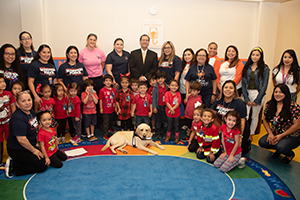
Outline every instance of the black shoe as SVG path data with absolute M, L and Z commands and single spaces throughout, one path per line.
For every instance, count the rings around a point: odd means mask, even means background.
M 285 156 L 286 157 L 282 158 L 281 163 L 285 164 L 289 164 L 293 159 L 295 157 L 295 153 L 290 159 Z
M 13 161 L 11 157 L 10 157 L 6 160 L 5 173 L 8 178 L 12 178 L 13 176 Z
M 274 158 L 278 158 L 281 154 L 277 151 L 274 153 L 273 153 L 271 157 Z

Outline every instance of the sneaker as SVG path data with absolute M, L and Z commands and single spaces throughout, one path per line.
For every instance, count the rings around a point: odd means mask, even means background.
M 75 136 L 71 139 L 70 138 L 70 142 L 73 144 L 77 144 L 77 140 L 78 138 L 79 137 Z
M 81 134 L 81 137 L 85 137 L 84 138 L 88 136 L 85 134 Z
M 108 130 L 109 133 L 113 134 L 117 131 L 115 130 L 111 128 L 111 129 Z
M 98 139 L 94 136 L 90 137 L 88 140 L 90 141 L 94 141 Z
M 238 167 L 239 169 L 243 169 L 245 166 L 246 158 L 245 157 L 241 157 L 238 163 Z
M 177 144 L 179 141 L 179 137 L 175 137 L 175 143 Z
M 189 136 L 186 136 L 180 140 L 184 141 L 188 141 L 189 140 Z
M 83 141 L 78 137 L 76 141 L 76 143 L 79 143 Z
M 104 135 L 103 139 L 104 138 L 106 140 L 108 140 L 110 137 L 108 135 Z
M 184 130 L 188 129 L 189 128 L 185 125 L 184 125 L 180 128 Z
M 10 157 L 6 160 L 5 173 L 8 178 L 12 178 L 13 176 L 13 161 L 11 157 Z
M 66 141 L 65 137 L 62 137 L 61 139 L 62 143 L 66 143 Z
M 170 141 L 170 137 L 168 136 L 166 136 L 165 142 L 168 143 Z
M 62 141 L 62 137 L 59 137 L 58 140 L 59 145 Z

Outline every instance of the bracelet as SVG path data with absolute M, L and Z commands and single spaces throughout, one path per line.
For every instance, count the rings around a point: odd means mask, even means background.
M 216 96 L 216 94 L 214 92 L 212 95 Z

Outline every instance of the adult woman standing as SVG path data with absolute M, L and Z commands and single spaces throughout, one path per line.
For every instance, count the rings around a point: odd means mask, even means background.
M 271 157 L 277 158 L 282 154 L 286 156 L 281 160 L 282 163 L 287 164 L 292 160 L 295 154 L 292 150 L 296 148 L 300 145 L 300 108 L 298 104 L 292 101 L 288 86 L 284 84 L 277 84 L 273 90 L 272 99 L 266 103 L 266 107 L 264 112 L 263 123 L 266 130 L 268 133 L 259 140 L 259 145 L 264 148 L 270 149 L 274 149 L 277 151 Z
M 291 95 L 291 100 L 295 102 L 297 101 L 297 94 L 299 93 L 300 89 L 299 68 L 299 66 L 296 54 L 294 50 L 290 49 L 289 49 L 284 52 L 283 53 L 279 64 L 274 68 L 272 72 L 273 76 L 273 79 L 272 77 L 274 88 L 276 84 L 285 83 L 289 88 Z
M 7 148 L 9 156 L 10 156 L 6 162 L 6 174 L 10 179 L 13 175 L 13 170 L 17 176 L 42 172 L 46 170 L 47 166 L 42 152 L 35 147 L 36 143 L 36 129 L 38 126 L 38 122 L 34 111 L 31 110 L 32 104 L 32 100 L 30 94 L 28 90 L 18 93 L 17 98 L 17 103 L 18 107 L 12 115 L 9 126 L 10 132 L 7 141 Z
M 220 92 L 223 85 L 226 80 L 233 80 L 237 86 L 237 89 L 240 96 L 242 92 L 241 86 L 242 88 L 241 78 L 242 80 L 242 73 L 244 66 L 238 55 L 238 48 L 233 45 L 229 45 L 231 46 L 228 46 L 225 52 L 225 60 L 220 66 L 220 68 L 216 68 L 215 70 L 217 77 L 217 83 L 218 89 Z
M 106 70 L 108 74 L 112 75 L 113 79 L 113 84 L 115 89 L 119 89 L 120 85 L 120 74 L 126 75 L 124 74 L 128 73 L 128 64 L 130 55 L 128 51 L 123 50 L 124 48 L 124 42 L 122 38 L 116 38 L 114 42 L 114 50 L 108 54 L 106 61 Z
M 85 67 L 88 73 L 88 77 L 93 80 L 95 84 L 95 88 L 94 88 L 98 95 L 100 89 L 104 86 L 103 85 L 102 77 L 105 66 L 105 62 L 106 58 L 104 52 L 98 48 L 96 44 L 97 40 L 97 35 L 92 33 L 90 33 L 87 37 L 87 43 L 85 48 L 80 51 L 79 56 L 79 62 L 81 62 Z
M 215 69 L 219 68 L 221 64 L 221 60 L 217 55 L 218 46 L 216 42 L 211 42 L 211 44 L 210 42 L 208 46 L 209 60 L 209 64 Z
M 180 77 L 179 86 L 180 84 L 179 91 L 181 93 L 181 97 L 182 101 L 186 98 L 186 91 L 185 86 L 186 82 L 185 78 L 191 66 L 193 66 L 194 62 L 193 58 L 194 56 L 194 51 L 190 48 L 186 48 L 183 53 L 182 59 L 183 57 L 182 65 L 182 69 Z
M 50 85 L 52 91 L 53 86 L 57 81 L 57 74 L 56 70 L 52 56 L 51 48 L 47 45 L 46 44 L 42 44 L 38 49 L 37 53 L 34 58 L 28 69 L 28 86 L 30 90 L 34 97 L 34 100 L 35 106 L 38 106 L 41 100 L 38 94 L 39 93 L 39 89 L 41 85 L 46 84 Z
M 244 154 L 250 151 L 250 146 L 251 142 L 249 140 L 249 128 L 248 124 L 246 120 L 247 115 L 247 111 L 246 104 L 242 99 L 238 98 L 239 97 L 236 86 L 235 82 L 232 80 L 226 80 L 221 89 L 221 93 L 220 97 L 215 103 L 213 107 L 213 108 L 217 113 L 217 118 L 215 121 L 217 126 L 220 127 L 221 123 L 222 120 L 226 113 L 231 110 L 235 110 L 240 114 L 241 120 L 241 126 L 242 146 L 241 144 L 242 150 L 242 154 Z
M 0 74 L 1 72 L 4 76 L 6 86 L 5 90 L 10 90 L 11 84 L 13 82 L 18 80 L 23 81 L 22 71 L 21 69 L 19 60 L 16 57 L 16 50 L 14 46 L 10 44 L 4 44 L 0 49 Z
M 167 72 L 166 73 L 166 81 L 164 81 L 168 84 L 171 79 L 175 79 L 175 80 L 179 81 L 180 72 L 182 71 L 182 64 L 181 59 L 177 56 L 175 54 L 175 48 L 172 42 L 170 41 L 166 41 L 163 45 L 161 51 L 161 56 L 159 60 L 158 67 L 159 70 Z
M 186 80 L 186 84 L 185 86 L 186 90 L 186 94 L 189 94 L 190 87 L 190 83 L 193 81 L 198 81 L 202 86 L 200 94 L 202 97 L 202 101 L 205 106 L 205 108 L 209 108 L 214 103 L 216 95 L 217 87 L 217 83 L 216 81 L 217 77 L 214 70 L 212 66 L 208 64 L 209 60 L 208 54 L 206 50 L 202 48 L 197 51 L 194 59 L 196 60 L 197 64 L 193 65 L 188 72 L 185 78 Z M 186 101 L 187 99 L 189 95 L 186 95 Z
M 64 89 L 67 93 L 67 88 L 70 83 L 75 82 L 79 85 L 81 85 L 84 80 L 87 79 L 88 74 L 83 64 L 78 61 L 79 52 L 76 46 L 69 46 L 66 51 L 66 53 L 67 61 L 60 66 L 58 72 L 58 82 L 62 84 L 64 88 Z
M 251 123 L 250 130 L 250 140 L 252 140 L 252 135 L 254 135 L 257 126 L 259 113 L 262 106 L 264 102 L 264 98 L 268 84 L 269 78 L 269 67 L 265 64 L 263 50 L 259 47 L 254 47 L 251 51 L 246 64 L 243 70 L 242 79 L 242 87 L 243 97 L 247 106 L 247 115 L 249 119 L 250 110 L 252 109 Z
M 25 86 L 26 90 L 28 87 L 28 83 L 27 74 L 28 68 L 30 64 L 34 58 L 36 52 L 34 49 L 33 44 L 32 37 L 30 33 L 26 31 L 24 31 L 19 34 L 19 38 L 20 46 L 17 50 L 17 54 L 21 65 L 23 78 L 23 82 Z

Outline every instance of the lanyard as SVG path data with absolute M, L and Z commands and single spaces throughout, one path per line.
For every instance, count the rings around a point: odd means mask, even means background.
M 284 70 L 284 65 L 282 68 L 282 78 L 284 85 L 286 82 L 287 78 L 289 74 L 288 75 L 288 72 L 286 76 Z

